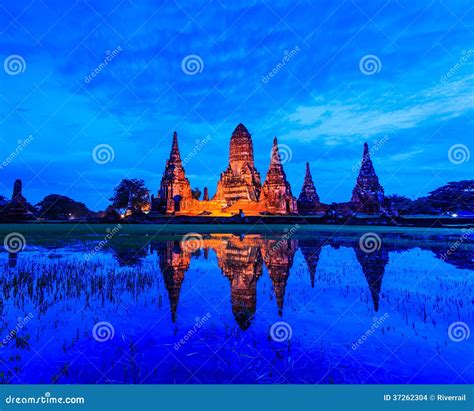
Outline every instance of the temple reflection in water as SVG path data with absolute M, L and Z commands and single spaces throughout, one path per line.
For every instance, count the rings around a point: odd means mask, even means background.
M 262 276 L 265 267 L 272 284 L 272 290 L 279 316 L 283 315 L 286 289 L 295 254 L 299 248 L 303 255 L 310 277 L 311 288 L 314 287 L 317 268 L 322 247 L 326 244 L 323 240 L 301 239 L 268 239 L 261 235 L 253 234 L 242 236 L 227 234 L 214 234 L 202 237 L 202 251 L 206 259 L 211 249 L 216 255 L 218 265 L 223 274 L 229 281 L 232 310 L 235 320 L 241 329 L 245 330 L 249 328 L 257 309 L 257 282 Z M 160 269 L 169 298 L 172 322 L 176 322 L 181 288 L 191 264 L 193 253 L 186 250 L 179 240 L 151 242 L 150 250 L 158 256 Z M 346 245 L 353 247 L 367 281 L 375 310 L 378 310 L 381 286 L 385 268 L 388 262 L 388 252 L 384 247 L 373 253 L 367 254 L 360 250 L 357 243 L 352 242 Z M 131 265 L 136 264 L 136 255 L 143 255 L 143 249 L 130 253 L 135 256 L 131 261 Z M 198 254 L 201 250 L 197 250 L 193 252 Z
M 234 319 L 242 330 L 248 330 L 257 311 L 257 283 L 265 273 L 270 278 L 276 311 L 281 318 L 284 309 L 286 289 L 296 252 L 301 252 L 305 265 L 304 269 L 309 276 L 308 282 L 313 289 L 317 280 L 318 264 L 324 247 L 352 249 L 365 277 L 374 312 L 379 310 L 382 283 L 390 252 L 398 253 L 414 248 L 409 244 L 405 245 L 401 242 L 382 242 L 381 247 L 368 253 L 362 250 L 356 237 L 343 237 L 337 238 L 321 236 L 316 239 L 309 237 L 288 238 L 292 236 L 271 238 L 258 234 L 237 235 L 231 234 L 207 234 L 202 236 L 199 247 L 194 250 L 185 250 L 180 237 L 170 240 L 158 240 L 146 241 L 142 239 L 112 242 L 109 248 L 119 267 L 136 267 L 151 254 L 157 257 L 157 265 L 168 295 L 172 323 L 177 321 L 182 287 L 193 260 L 200 256 L 207 260 L 210 252 L 216 253 L 218 267 L 229 282 L 230 300 Z M 448 259 L 443 259 L 443 246 L 438 248 L 432 244 L 424 248 L 433 252 L 435 257 L 457 268 L 473 269 L 473 263 L 469 253 L 460 249 Z M 9 268 L 15 268 L 22 253 L 9 253 L 8 264 Z
M 224 276 L 229 280 L 232 311 L 236 321 L 244 331 L 248 328 L 256 311 L 257 303 L 257 282 L 263 273 L 263 266 L 265 265 L 271 280 L 279 314 L 282 315 L 286 285 L 293 262 L 293 258 L 297 248 L 297 240 L 280 241 L 276 240 L 268 240 L 259 235 L 236 236 L 232 235 L 221 235 L 217 234 L 202 238 L 202 246 L 205 258 L 208 254 L 210 249 L 214 251 L 217 257 L 218 265 Z M 186 250 L 178 240 L 158 242 L 151 242 L 151 251 L 157 253 L 159 260 L 159 265 L 169 297 L 173 323 L 175 323 L 181 287 L 191 263 L 192 253 Z
M 45 383 L 55 380 L 64 363 L 74 364 L 60 382 L 104 383 L 101 370 L 110 370 L 107 381 L 156 383 L 217 382 L 259 383 L 378 382 L 400 383 L 399 362 L 387 362 L 385 357 L 395 350 L 412 375 L 431 358 L 434 345 L 441 348 L 446 363 L 464 368 L 467 354 L 453 349 L 446 331 L 452 322 L 472 318 L 472 242 L 466 240 L 451 253 L 446 253 L 459 237 L 457 233 L 440 236 L 437 231 L 420 241 L 418 232 L 409 233 L 377 231 L 381 244 L 367 252 L 361 246 L 362 230 L 354 229 L 339 232 L 280 229 L 275 232 L 239 234 L 239 227 L 232 233 L 198 233 L 192 247 L 183 239 L 190 233 L 159 233 L 145 227 L 131 235 L 125 229 L 102 247 L 102 235 L 50 236 L 45 246 L 44 233 L 28 234 L 28 247 L 17 252 L 3 253 L 0 308 L 4 335 L 16 327 L 18 320 L 32 313 L 35 317 L 22 331 L 17 342 L 3 348 L 8 369 L 5 380 Z M 105 322 L 114 328 L 116 337 L 104 343 L 96 342 L 92 332 L 95 324 Z M 371 329 L 376 318 L 390 318 L 378 333 L 355 351 L 351 344 Z M 278 342 L 271 335 L 273 324 L 288 324 L 292 331 L 291 340 Z M 451 367 L 440 370 L 428 369 L 417 381 L 435 381 L 438 372 L 449 382 Z M 47 359 L 51 365 L 47 368 L 31 347 L 49 346 Z M 98 361 L 98 367 L 87 367 L 83 354 Z M 375 374 L 367 381 L 367 372 L 360 369 L 360 364 Z M 197 327 L 203 317 L 210 319 L 204 326 Z M 301 358 L 297 364 L 287 358 Z M 345 360 L 342 368 L 333 365 Z M 284 372 L 288 379 L 278 379 Z

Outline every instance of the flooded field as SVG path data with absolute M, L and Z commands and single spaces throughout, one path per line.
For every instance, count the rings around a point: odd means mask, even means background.
M 261 229 L 242 226 L 105 226 L 39 225 L 0 226 L 4 245 L 0 257 L 0 381 L 4 383 L 468 383 L 474 382 L 473 337 L 469 338 L 474 316 L 474 246 L 468 232 L 462 230 L 382 229 L 375 227 L 350 228 L 282 226 Z

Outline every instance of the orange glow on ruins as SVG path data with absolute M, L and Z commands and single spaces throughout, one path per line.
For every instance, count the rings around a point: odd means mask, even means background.
M 221 173 L 215 194 L 210 200 L 207 187 L 204 190 L 203 201 L 193 198 L 190 182 L 186 177 L 178 145 L 178 134 L 174 133 L 170 155 L 166 163 L 159 190 L 156 198 L 152 197 L 151 206 L 151 213 L 193 216 L 205 215 L 220 216 L 231 216 L 243 213 L 249 216 L 256 216 L 264 214 L 284 215 L 301 213 L 308 214 L 325 211 L 327 207 L 319 202 L 308 164 L 304 184 L 298 200 L 293 196 L 290 184 L 287 180 L 279 152 L 277 138 L 274 138 L 269 167 L 263 185 L 259 173 L 255 167 L 252 138 L 246 127 L 240 123 L 233 132 L 230 141 L 228 167 Z M 358 181 L 372 181 L 375 174 L 373 168 L 365 167 L 361 171 Z M 364 211 L 364 204 L 359 201 L 358 206 L 358 211 Z M 379 196 L 375 200 L 376 204 L 384 199 Z M 369 162 L 368 154 L 364 153 L 365 162 Z M 370 171 L 369 176 L 365 176 L 365 168 Z

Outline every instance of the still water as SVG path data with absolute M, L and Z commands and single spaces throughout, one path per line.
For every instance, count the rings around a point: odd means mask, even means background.
M 473 242 L 460 230 L 392 230 L 364 227 L 348 229 L 312 227 L 282 227 L 261 231 L 247 227 L 214 228 L 199 226 L 181 228 L 145 226 L 101 226 L 74 228 L 69 225 L 36 227 L 20 226 L 1 227 L 3 239 L 12 232 L 21 234 L 19 250 L 3 249 L 0 255 L 0 382 L 9 383 L 474 383 L 474 336 L 468 338 L 474 323 Z M 360 239 L 368 232 L 371 241 L 364 243 Z

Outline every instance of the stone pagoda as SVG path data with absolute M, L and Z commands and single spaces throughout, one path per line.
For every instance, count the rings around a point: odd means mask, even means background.
M 320 200 L 315 187 L 310 170 L 309 164 L 310 163 L 306 162 L 306 172 L 302 189 L 297 201 L 298 212 L 302 214 L 311 213 L 317 211 L 321 207 Z
M 27 202 L 26 198 L 22 195 L 22 180 L 18 179 L 14 181 L 12 197 L 10 203 L 7 207 L 4 215 L 7 220 L 25 220 L 34 218 L 33 214 L 28 210 Z
M 351 203 L 355 211 L 368 214 L 379 213 L 384 200 L 384 191 L 375 172 L 370 156 L 368 144 L 364 142 L 364 148 L 362 161 L 357 181 L 352 193 Z
M 174 132 L 170 157 L 166 162 L 165 170 L 161 182 L 160 189 L 158 195 L 158 202 L 162 212 L 169 214 L 183 212 L 185 212 L 192 207 L 193 200 L 189 181 L 186 177 L 179 151 L 177 133 Z
M 277 139 L 275 136 L 273 143 L 270 165 L 262 188 L 261 203 L 263 204 L 265 211 L 271 214 L 288 214 L 297 212 L 297 207 L 296 200 L 292 194 L 290 185 L 287 180 L 285 172 L 284 172 L 279 153 Z
M 229 164 L 227 168 L 221 175 L 218 183 L 216 192 L 212 200 L 222 203 L 223 207 L 229 207 L 239 202 L 241 203 L 241 208 L 248 208 L 257 207 L 261 189 L 261 184 L 260 175 L 254 165 L 254 159 L 253 146 L 251 136 L 245 126 L 240 123 L 235 129 L 231 136 L 229 156 Z

